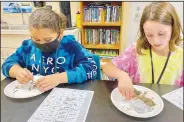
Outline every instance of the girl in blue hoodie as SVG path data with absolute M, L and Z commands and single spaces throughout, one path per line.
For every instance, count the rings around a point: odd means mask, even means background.
M 33 79 L 33 75 L 37 75 L 37 74 L 45 76 L 41 78 L 36 81 L 36 85 L 41 91 L 45 91 L 49 90 L 62 83 L 80 83 L 89 80 L 95 79 L 97 72 L 97 67 L 95 62 L 91 54 L 78 43 L 72 35 L 63 36 L 63 32 L 65 24 L 65 18 L 50 9 L 45 8 L 41 8 L 34 11 L 30 17 L 29 22 L 30 27 L 31 39 L 24 40 L 21 46 L 9 57 L 5 61 L 2 66 L 3 74 L 7 77 L 15 78 L 22 84 L 26 83 Z

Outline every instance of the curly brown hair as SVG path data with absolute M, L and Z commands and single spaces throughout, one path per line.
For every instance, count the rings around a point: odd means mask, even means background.
M 41 9 L 36 9 L 31 15 L 29 19 L 29 24 L 30 26 L 38 29 L 41 28 L 46 28 L 53 29 L 51 30 L 58 32 L 56 33 L 60 33 L 61 29 L 65 29 L 66 27 L 66 18 L 62 13 L 58 13 L 48 8 L 39 8 Z

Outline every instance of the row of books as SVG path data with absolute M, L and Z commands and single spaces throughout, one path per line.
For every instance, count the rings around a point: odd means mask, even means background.
M 102 56 L 117 56 L 119 52 L 118 50 L 104 49 L 89 49 L 89 52 L 95 54 Z
M 85 29 L 85 44 L 119 44 L 120 42 L 120 31 L 117 29 Z
M 111 78 L 109 77 L 104 73 L 103 72 L 101 69 L 101 80 L 107 80 L 116 81 L 116 79 L 115 78 Z
M 121 19 L 121 14 L 122 16 L 121 9 L 122 9 L 121 6 L 115 6 L 107 5 L 105 6 L 84 6 L 84 22 L 119 22 Z

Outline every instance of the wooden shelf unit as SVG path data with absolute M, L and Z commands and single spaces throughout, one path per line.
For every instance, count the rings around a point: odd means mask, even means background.
M 114 6 L 118 5 L 121 6 L 121 18 L 119 22 L 103 22 L 105 21 L 99 22 L 85 22 L 84 19 L 84 6 L 87 6 L 88 4 L 94 2 L 92 1 L 87 1 L 83 2 L 84 1 L 80 2 L 80 10 L 81 18 L 81 22 L 82 28 L 81 26 L 82 40 L 81 42 L 84 47 L 88 49 L 109 49 L 118 50 L 119 54 L 121 52 L 122 38 L 122 30 L 123 16 L 124 18 L 123 13 L 124 6 L 123 8 L 124 2 L 119 1 L 115 2 L 111 2 L 110 1 L 111 5 L 116 5 Z M 85 29 L 89 29 L 87 28 L 96 28 L 94 29 L 103 28 L 116 28 L 118 29 L 120 34 L 118 35 L 120 35 L 119 40 L 119 44 L 87 44 L 85 38 Z
M 83 45 L 85 48 L 94 49 L 92 48 L 97 49 L 120 49 L 120 45 L 106 44 L 95 44 L 97 45 L 89 44 L 85 44 Z
M 85 22 L 81 25 L 84 26 L 108 26 L 106 27 L 113 26 L 121 26 L 121 23 L 119 22 Z

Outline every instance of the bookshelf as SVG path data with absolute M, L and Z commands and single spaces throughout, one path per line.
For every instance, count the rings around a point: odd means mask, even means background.
M 94 49 L 92 48 L 97 49 L 119 49 L 120 47 L 120 45 L 116 45 L 104 44 L 84 44 L 84 48 L 85 47 L 88 49 Z
M 121 26 L 121 23 L 119 22 L 105 22 L 107 23 L 103 22 L 92 22 L 94 23 L 90 22 L 85 22 L 81 25 L 84 26 Z
M 124 3 L 120 1 L 116 2 L 99 2 L 94 2 L 97 3 L 96 6 L 93 1 L 84 1 L 80 2 L 81 26 L 82 25 L 81 29 L 82 33 L 82 45 L 86 48 L 93 53 L 97 54 L 103 58 L 113 58 L 113 57 L 118 55 L 121 50 L 122 38 L 122 33 L 123 5 Z

